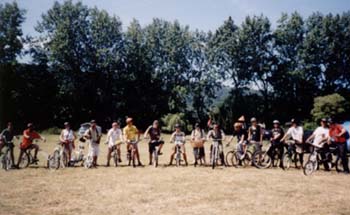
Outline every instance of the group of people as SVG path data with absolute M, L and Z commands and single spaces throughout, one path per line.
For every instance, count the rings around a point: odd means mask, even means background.
M 327 149 L 330 145 L 334 145 L 338 147 L 339 156 L 342 160 L 343 167 L 345 173 L 349 173 L 346 145 L 347 135 L 346 130 L 339 124 L 329 119 L 322 119 L 318 128 L 304 141 L 303 137 L 304 133 L 303 127 L 299 125 L 297 121 L 292 118 L 291 125 L 285 133 L 278 120 L 273 120 L 273 127 L 269 133 L 269 138 L 271 145 L 269 152 L 270 154 L 278 149 L 281 160 L 287 144 L 287 150 L 296 150 L 300 155 L 300 160 L 303 164 L 303 157 L 302 153 L 305 143 L 310 143 L 315 147 Z M 119 122 L 112 122 L 112 128 L 107 131 L 106 145 L 108 145 L 107 160 L 106 166 L 110 166 L 111 154 L 116 149 L 119 158 L 118 162 L 122 162 L 121 157 L 121 145 L 125 143 L 127 152 L 134 149 L 139 166 L 142 166 L 138 146 L 141 135 L 138 129 L 133 123 L 133 118 L 127 118 L 125 127 L 121 130 Z M 252 118 L 250 127 L 247 128 L 245 121 L 241 119 L 234 123 L 233 128 L 233 136 L 228 141 L 230 144 L 235 136 L 237 139 L 237 150 L 243 159 L 250 145 L 255 146 L 255 150 L 261 149 L 266 130 L 258 122 L 256 118 Z M 208 127 L 210 128 L 208 134 L 201 127 L 199 123 L 196 123 L 190 137 L 190 142 L 193 148 L 195 155 L 195 166 L 198 161 L 202 164 L 206 165 L 204 142 L 217 140 L 221 146 L 226 137 L 224 132 L 218 124 L 209 122 Z M 93 166 L 96 167 L 99 154 L 100 145 L 102 134 L 102 129 L 97 124 L 95 120 L 91 120 L 89 128 L 84 133 L 79 141 L 89 140 L 89 152 L 93 158 Z M 45 138 L 35 131 L 33 123 L 29 123 L 26 130 L 23 131 L 23 138 L 20 145 L 20 152 L 17 163 L 13 168 L 18 168 L 22 156 L 25 151 L 29 149 L 34 149 L 34 161 L 37 161 L 37 154 L 40 147 L 32 141 L 39 138 L 45 142 Z M 158 146 L 158 155 L 162 155 L 162 149 L 164 144 L 159 123 L 156 119 L 152 125 L 148 127 L 144 134 L 144 139 L 149 139 L 148 143 L 149 149 L 149 164 L 152 165 L 152 153 Z M 60 142 L 68 156 L 69 161 L 72 157 L 72 152 L 75 147 L 74 143 L 77 137 L 67 121 L 59 137 Z M 7 128 L 2 131 L 0 135 L 0 153 L 4 146 L 10 147 L 12 163 L 14 164 L 13 141 L 15 137 L 12 123 L 8 123 Z M 181 129 L 181 125 L 175 124 L 175 131 L 171 134 L 170 143 L 180 142 L 181 151 L 186 165 L 188 164 L 185 145 L 186 141 L 186 135 Z M 174 144 L 170 158 L 169 165 L 173 165 L 172 164 L 176 150 Z M 220 155 L 221 163 L 225 165 L 223 150 Z M 330 167 L 325 162 L 325 170 L 329 170 Z

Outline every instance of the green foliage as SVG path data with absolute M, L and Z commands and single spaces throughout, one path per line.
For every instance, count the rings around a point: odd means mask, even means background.
M 185 115 L 184 113 L 176 113 L 174 114 L 168 114 L 162 117 L 161 120 L 163 124 L 162 129 L 163 130 L 166 132 L 173 132 L 176 124 L 180 124 L 181 128 L 186 131 L 187 130 L 187 126 L 188 124 L 186 120 Z
M 317 97 L 314 100 L 314 105 L 312 110 L 311 111 L 312 116 L 315 121 L 319 121 L 320 119 L 330 117 L 341 118 L 346 112 L 348 108 L 349 104 L 345 99 L 345 98 L 340 95 L 336 93 L 334 94 Z

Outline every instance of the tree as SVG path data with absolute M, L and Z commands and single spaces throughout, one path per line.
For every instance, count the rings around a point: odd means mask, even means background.
M 315 121 L 319 121 L 320 119 L 330 117 L 334 117 L 338 119 L 344 119 L 344 117 L 349 117 L 343 114 L 348 113 L 349 109 L 349 104 L 345 99 L 345 98 L 340 95 L 336 93 L 324 96 L 316 97 L 314 100 L 314 105 L 312 110 L 311 111 L 312 116 Z

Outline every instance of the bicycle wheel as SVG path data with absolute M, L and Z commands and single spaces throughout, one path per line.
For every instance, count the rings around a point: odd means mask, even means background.
M 153 164 L 156 169 L 158 166 L 158 154 L 157 150 L 154 150 L 153 153 Z
M 27 168 L 29 166 L 30 160 L 30 159 L 29 155 L 26 151 L 22 156 L 19 163 L 19 168 Z
M 312 174 L 313 172 L 317 170 L 317 165 L 316 163 L 318 162 L 311 161 L 307 161 L 307 163 L 306 163 L 303 171 L 304 175 L 308 176 Z
M 136 163 L 135 158 L 136 154 L 135 156 L 135 152 L 133 149 L 132 153 L 131 157 L 132 155 L 132 164 L 134 168 L 136 167 Z
M 234 157 L 235 151 L 233 150 L 226 153 L 226 159 L 225 157 L 226 161 L 226 164 L 229 166 L 235 166 L 234 161 Z
M 283 154 L 282 159 L 282 166 L 283 170 L 288 170 L 290 167 L 293 161 L 288 152 L 287 152 Z
M 254 158 L 252 158 L 253 156 L 251 152 L 249 151 L 247 151 L 244 158 L 243 163 L 244 167 L 249 166 L 253 165 L 252 164 L 252 160 Z
M 89 155 L 89 157 L 88 155 L 84 162 L 84 167 L 88 169 L 92 167 L 93 160 L 92 156 Z
M 117 152 L 113 152 L 113 160 L 116 168 L 118 165 L 118 159 L 119 161 L 118 156 Z
M 63 168 L 68 167 L 69 160 L 68 162 L 68 156 L 66 152 L 63 152 L 62 157 L 61 156 L 63 167 L 62 165 Z
M 253 159 L 253 161 L 255 166 L 260 169 L 265 169 L 270 167 L 272 162 L 272 161 L 269 155 L 268 156 L 266 151 L 258 151 L 254 154 Z
M 55 150 L 53 154 L 48 157 L 48 161 L 46 162 L 48 162 L 47 167 L 50 169 L 55 170 L 53 169 L 58 169 L 60 166 L 60 152 L 57 150 Z
M 212 161 L 211 160 L 212 169 L 215 169 L 217 158 L 217 151 L 216 147 L 213 147 L 212 152 L 212 157 L 211 155 Z

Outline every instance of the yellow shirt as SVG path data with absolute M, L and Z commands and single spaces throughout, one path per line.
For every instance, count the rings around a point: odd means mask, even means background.
M 127 140 L 132 140 L 132 141 L 137 139 L 138 133 L 138 128 L 137 130 L 136 126 L 132 125 L 133 126 L 128 126 L 124 127 L 123 132 Z

